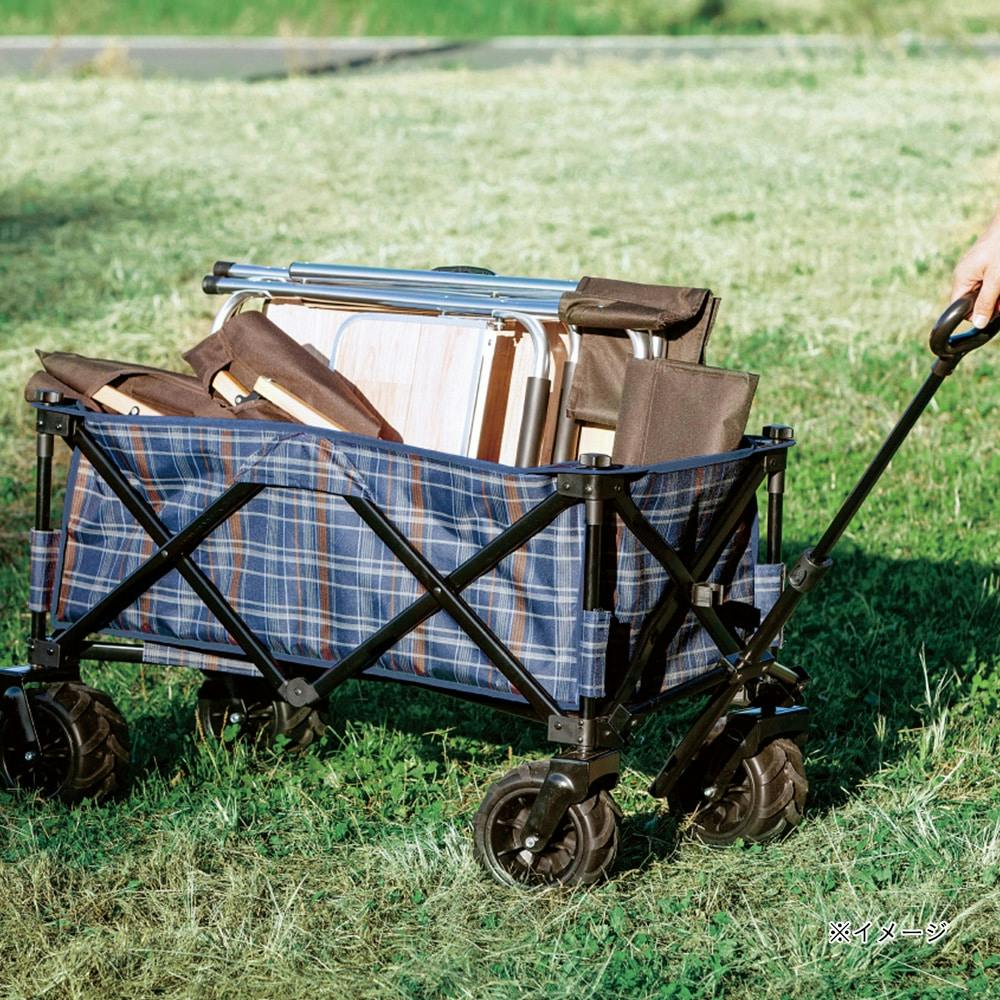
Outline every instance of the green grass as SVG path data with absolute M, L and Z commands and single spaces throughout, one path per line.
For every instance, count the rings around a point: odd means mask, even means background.
M 134 745 L 134 788 L 121 803 L 71 810 L 6 796 L 0 803 L 0 936 L 5 958 L 0 997 L 667 997 L 788 998 L 996 996 L 1000 985 L 1000 572 L 1000 522 L 996 515 L 1000 355 L 991 344 L 948 382 L 846 539 L 836 568 L 789 628 L 787 657 L 812 671 L 811 811 L 795 835 L 779 844 L 714 852 L 687 841 L 644 789 L 681 725 L 667 716 L 643 729 L 615 795 L 627 814 L 623 852 L 613 882 L 594 891 L 521 894 L 486 883 L 471 859 L 469 821 L 488 786 L 514 762 L 547 753 L 537 730 L 425 692 L 350 684 L 334 700 L 335 735 L 304 758 L 214 752 L 193 739 L 192 704 L 197 679 L 181 671 L 96 667 L 87 677 L 112 693 L 130 722 Z M 962 58 L 892 58 L 860 52 L 852 58 L 627 65 L 303 80 L 261 85 L 110 81 L 0 82 L 7 123 L 0 153 L 0 278 L 0 641 L 13 662 L 23 657 L 32 439 L 20 392 L 38 346 L 167 363 L 205 334 L 214 305 L 199 292 L 198 278 L 216 257 L 278 262 L 307 258 L 414 267 L 464 261 L 515 273 L 563 276 L 591 273 L 712 286 L 724 301 L 709 360 L 764 373 L 751 425 L 782 419 L 798 428 L 788 508 L 789 553 L 814 537 L 929 366 L 925 332 L 947 296 L 949 271 L 996 198 L 998 79 L 993 65 Z M 828 945 L 828 920 L 916 927 L 948 921 L 942 941 Z
M 893 0 L 879 3 L 865 0 L 688 0 L 666 4 L 656 0 L 486 0 L 340 0 L 336 3 L 319 3 L 314 0 L 262 0 L 249 4 L 236 0 L 130 0 L 6 0 L 0 13 L 0 33 L 106 34 L 373 35 L 427 35 L 465 37 L 504 35 L 686 34 L 694 32 L 730 32 L 743 33 L 841 31 L 878 34 L 908 29 L 936 35 L 1000 30 L 1000 17 L 992 0 Z

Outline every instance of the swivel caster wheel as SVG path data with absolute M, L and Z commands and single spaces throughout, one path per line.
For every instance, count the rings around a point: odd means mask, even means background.
M 494 879 L 503 884 L 529 886 L 560 885 L 591 885 L 604 879 L 612 868 L 618 851 L 620 811 L 607 791 L 602 791 L 570 807 L 544 849 L 538 854 L 528 850 L 523 839 L 523 831 L 531 809 L 548 772 L 548 760 L 520 765 L 490 787 L 474 821 L 474 852 L 478 861 Z

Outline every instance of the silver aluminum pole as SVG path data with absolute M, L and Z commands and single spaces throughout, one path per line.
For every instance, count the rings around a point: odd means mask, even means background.
M 351 286 L 308 285 L 264 279 L 241 279 L 206 276 L 202 288 L 209 294 L 226 294 L 241 291 L 342 304 L 383 306 L 389 308 L 445 314 L 494 317 L 498 314 L 528 316 L 538 319 L 555 319 L 558 315 L 558 300 L 512 299 L 499 302 L 483 296 L 430 294 L 406 290 L 359 288 Z M 535 348 L 535 376 L 541 378 L 549 378 L 549 355 L 547 338 L 540 322 L 527 327 Z
M 217 261 L 213 267 L 213 274 L 218 277 L 286 280 L 325 284 L 377 285 L 398 288 L 430 288 L 472 292 L 494 296 L 518 295 L 533 298 L 558 296 L 577 287 L 572 281 L 499 275 L 489 275 L 452 271 L 377 268 L 365 266 L 293 263 L 286 268 L 228 261 Z
M 294 280 L 310 280 L 373 283 L 395 285 L 452 287 L 489 294 L 500 292 L 508 294 L 516 292 L 524 297 L 541 297 L 556 298 L 565 292 L 575 290 L 576 283 L 568 280 L 542 279 L 524 277 L 427 270 L 378 268 L 362 266 L 293 262 L 288 269 L 288 276 Z

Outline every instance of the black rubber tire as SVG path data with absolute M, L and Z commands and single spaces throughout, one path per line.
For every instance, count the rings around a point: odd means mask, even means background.
M 310 706 L 294 707 L 274 694 L 273 689 L 262 680 L 251 678 L 210 677 L 200 687 L 196 709 L 196 724 L 199 735 L 225 742 L 246 741 L 259 746 L 276 746 L 279 737 L 285 737 L 284 749 L 299 752 L 323 736 L 327 726 L 325 716 L 319 709 Z M 226 736 L 234 718 L 239 720 L 229 741 Z
M 65 682 L 31 689 L 27 692 L 39 743 L 39 753 L 30 761 L 25 759 L 26 748 L 19 721 L 4 715 L 0 743 L 0 777 L 6 787 L 37 792 L 46 798 L 72 805 L 87 799 L 104 800 L 122 791 L 127 785 L 130 750 L 127 724 L 110 698 L 102 692 L 79 682 Z
M 531 807 L 548 772 L 549 761 L 539 761 L 520 765 L 491 786 L 474 820 L 474 856 L 486 871 L 500 884 L 532 887 L 548 885 L 591 885 L 606 878 L 614 863 L 618 852 L 620 811 L 607 791 L 602 791 L 570 807 L 545 850 L 536 855 L 519 848 L 518 838 Z
M 723 846 L 740 839 L 753 842 L 765 842 L 784 835 L 803 818 L 808 789 L 801 749 L 792 739 L 778 738 L 764 745 L 756 755 L 742 761 L 722 796 L 710 803 L 701 802 L 694 807 L 688 832 L 699 841 L 712 846 Z

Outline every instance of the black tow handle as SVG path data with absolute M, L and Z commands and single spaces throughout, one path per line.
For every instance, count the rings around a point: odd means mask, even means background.
M 788 573 L 788 585 L 732 666 L 739 673 L 752 670 L 767 654 L 772 644 L 791 616 L 801 598 L 816 586 L 832 565 L 831 552 L 882 475 L 936 392 L 966 354 L 988 342 L 1000 331 L 1000 316 L 996 317 L 984 328 L 955 332 L 974 304 L 974 294 L 955 300 L 943 313 L 932 330 L 930 342 L 937 359 L 930 372 L 858 481 L 841 505 L 817 544 L 805 550 Z
M 956 329 L 969 314 L 974 306 L 976 294 L 971 292 L 953 302 L 939 317 L 930 335 L 930 349 L 941 360 L 947 363 L 953 361 L 952 369 L 961 357 L 991 340 L 1000 330 L 1000 314 L 996 315 L 982 330 L 972 327 L 956 334 Z

